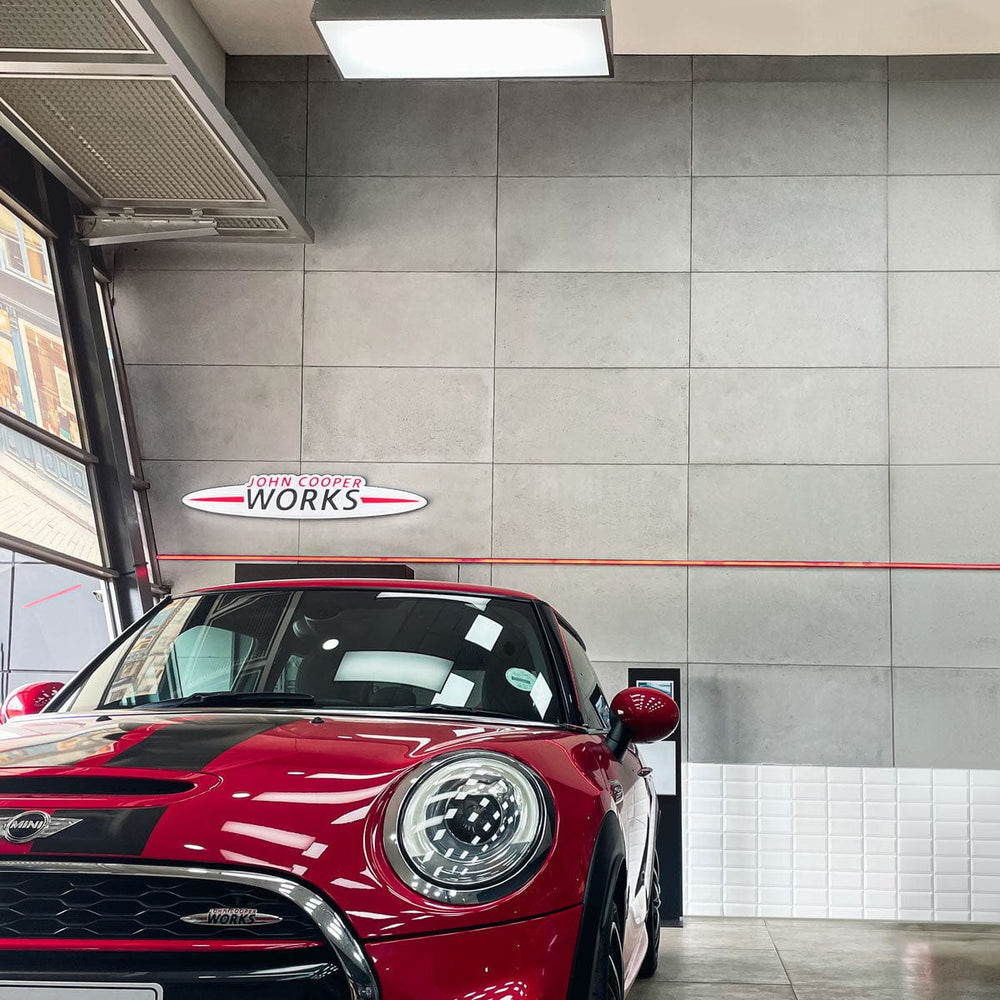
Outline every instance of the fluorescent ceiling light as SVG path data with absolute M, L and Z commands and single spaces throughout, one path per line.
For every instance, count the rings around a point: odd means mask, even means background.
M 312 17 L 341 75 L 346 79 L 405 79 L 575 77 L 606 77 L 611 75 L 611 20 L 608 0 L 500 0 L 491 4 L 423 0 L 316 0 Z

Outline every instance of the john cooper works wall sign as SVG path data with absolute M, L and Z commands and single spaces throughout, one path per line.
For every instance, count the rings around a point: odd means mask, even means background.
M 182 497 L 185 505 L 201 511 L 247 517 L 298 519 L 331 519 L 373 517 L 406 513 L 424 508 L 429 501 L 417 494 L 389 488 L 370 486 L 362 476 L 296 473 L 284 474 L 253 475 L 244 485 L 222 486 L 193 492 Z

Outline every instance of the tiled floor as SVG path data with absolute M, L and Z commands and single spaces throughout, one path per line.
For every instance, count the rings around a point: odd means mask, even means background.
M 998 1000 L 1000 996 L 1000 925 L 970 924 L 932 924 L 772 919 L 689 918 L 684 929 L 663 929 L 659 970 L 653 979 L 637 983 L 628 1000 Z

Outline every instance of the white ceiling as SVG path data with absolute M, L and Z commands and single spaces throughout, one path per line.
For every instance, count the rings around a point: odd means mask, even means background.
M 613 0 L 615 49 L 618 54 L 908 54 L 1000 52 L 1000 2 L 996 0 Z M 223 48 L 230 54 L 308 54 L 324 52 L 309 18 L 312 0 L 192 0 Z

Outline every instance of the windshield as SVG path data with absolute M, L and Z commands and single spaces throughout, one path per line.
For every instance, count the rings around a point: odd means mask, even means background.
M 492 597 L 352 589 L 276 589 L 226 592 L 181 598 L 164 605 L 130 641 L 111 651 L 76 686 L 59 710 L 76 712 L 197 705 L 306 706 L 394 711 L 467 711 L 547 723 L 563 721 L 557 689 L 534 608 L 529 602 Z

